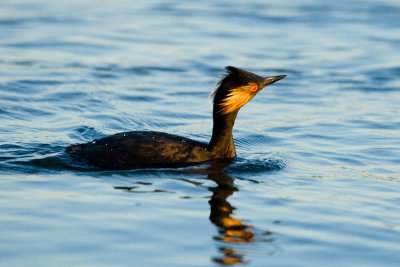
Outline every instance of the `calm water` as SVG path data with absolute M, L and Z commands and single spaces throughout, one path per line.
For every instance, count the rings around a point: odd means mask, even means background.
M 216 266 L 224 264 L 255 266 L 400 266 L 400 4 L 398 0 L 344 1 L 185 1 L 91 1 L 1 0 L 0 5 L 0 266 Z M 240 111 L 234 133 L 239 158 L 223 171 L 210 170 L 208 165 L 178 170 L 143 170 L 120 172 L 100 172 L 67 168 L 62 153 L 66 146 L 118 132 L 132 130 L 155 130 L 168 132 L 207 142 L 210 136 L 212 103 L 207 97 L 227 64 L 241 67 L 263 75 L 288 74 L 287 78 L 262 92 Z

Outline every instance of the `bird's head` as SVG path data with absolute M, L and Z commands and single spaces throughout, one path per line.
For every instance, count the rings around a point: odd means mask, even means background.
M 250 72 L 230 66 L 226 67 L 227 73 L 217 84 L 217 88 L 210 96 L 214 95 L 214 112 L 224 115 L 229 113 L 236 112 L 249 101 L 261 90 L 265 87 L 287 76 L 285 75 L 274 76 L 266 77 L 262 77 Z

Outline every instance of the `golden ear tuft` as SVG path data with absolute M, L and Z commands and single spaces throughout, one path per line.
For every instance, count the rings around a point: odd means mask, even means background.
M 219 104 L 221 108 L 220 113 L 225 114 L 238 110 L 254 97 L 254 92 L 252 89 L 255 85 L 258 90 L 258 86 L 254 84 L 249 84 L 249 85 L 238 87 L 234 89 L 232 89 L 230 93 L 222 100 L 220 104 Z

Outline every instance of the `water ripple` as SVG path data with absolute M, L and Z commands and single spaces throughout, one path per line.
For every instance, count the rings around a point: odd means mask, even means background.
M 238 158 L 232 165 L 227 168 L 228 171 L 236 174 L 240 174 L 247 173 L 252 174 L 261 173 L 273 171 L 278 171 L 283 169 L 287 164 L 285 160 L 280 158 L 272 157 L 272 156 L 264 159 L 260 158 L 256 159 L 248 159 Z

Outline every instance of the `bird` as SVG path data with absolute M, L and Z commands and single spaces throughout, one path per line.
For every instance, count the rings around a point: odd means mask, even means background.
M 226 161 L 236 157 L 236 151 L 232 132 L 237 115 L 240 109 L 264 88 L 286 77 L 286 75 L 263 77 L 243 69 L 227 65 L 225 74 L 216 85 L 216 89 L 209 95 L 213 98 L 213 125 L 211 138 L 208 144 L 177 135 L 154 131 L 132 131 L 119 133 L 97 139 L 87 143 L 72 145 L 66 148 L 66 152 L 75 160 L 103 170 L 123 170 L 153 168 L 177 168 L 190 166 L 207 162 Z

